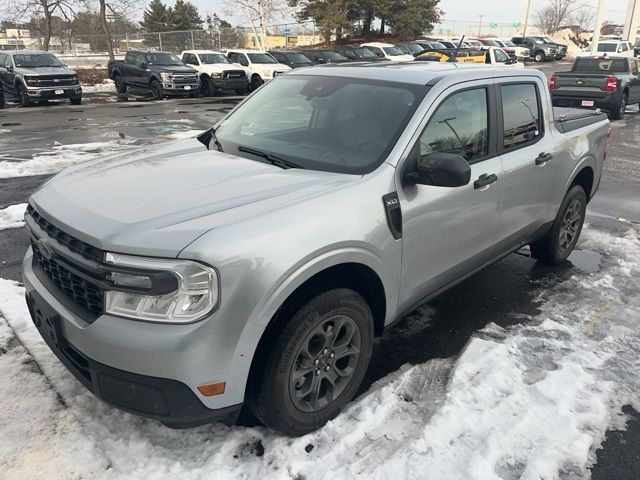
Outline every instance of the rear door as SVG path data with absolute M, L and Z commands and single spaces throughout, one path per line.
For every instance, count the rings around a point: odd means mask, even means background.
M 559 204 L 558 195 L 562 192 L 566 175 L 563 169 L 563 158 L 557 155 L 555 142 L 552 131 L 547 131 L 546 126 L 551 120 L 552 111 L 545 102 L 545 86 L 540 79 L 533 77 L 507 78 L 496 81 L 498 102 L 498 150 L 501 156 L 502 166 L 501 211 L 500 222 L 497 231 L 499 239 L 498 248 L 506 250 L 529 238 L 546 223 L 554 218 Z
M 3 86 L 5 94 L 7 93 L 12 96 L 17 96 L 17 91 L 15 85 L 15 71 L 11 72 L 7 69 L 11 67 L 15 69 L 15 65 L 11 54 L 7 54 L 4 61 L 3 75 Z
M 400 309 L 407 309 L 423 297 L 434 292 L 484 264 L 492 257 L 498 222 L 501 181 L 501 161 L 494 148 L 495 104 L 493 81 L 481 80 L 451 87 L 440 95 L 423 120 L 411 154 L 397 170 L 397 188 L 402 210 L 403 234 L 403 254 L 400 297 Z M 407 168 L 414 168 L 420 155 L 427 155 L 435 152 L 455 153 L 464 157 L 471 166 L 471 179 L 468 185 L 454 188 L 419 185 L 402 186 L 402 171 Z M 484 186 L 475 182 L 487 179 Z
M 640 61 L 636 59 L 630 59 L 630 63 L 631 73 L 629 81 L 629 93 L 630 91 L 629 103 L 636 103 L 640 102 L 640 78 L 639 73 L 640 65 Z

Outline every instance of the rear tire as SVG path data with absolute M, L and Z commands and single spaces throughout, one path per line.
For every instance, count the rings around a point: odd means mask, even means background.
M 612 111 L 610 115 L 613 120 L 620 120 L 624 119 L 625 114 L 628 103 L 628 94 L 624 93 L 621 99 L 620 105 L 618 106 L 616 110 Z
M 118 94 L 125 94 L 127 91 L 127 86 L 122 75 L 118 74 L 115 74 L 113 78 L 116 90 Z
M 558 265 L 567 259 L 577 244 L 585 219 L 587 199 L 584 189 L 578 185 L 574 185 L 567 193 L 561 205 L 551 230 L 542 238 L 534 242 L 530 245 L 532 257 L 544 264 L 553 265 Z
M 162 100 L 164 97 L 162 86 L 158 80 L 155 79 L 150 82 L 150 87 L 151 95 L 154 100 Z
M 371 356 L 373 341 L 373 318 L 370 308 L 360 294 L 348 288 L 337 288 L 313 295 L 285 320 L 280 330 L 269 343 L 264 369 L 254 374 L 249 405 L 255 415 L 267 426 L 291 436 L 300 436 L 319 428 L 339 414 L 355 393 L 363 378 Z

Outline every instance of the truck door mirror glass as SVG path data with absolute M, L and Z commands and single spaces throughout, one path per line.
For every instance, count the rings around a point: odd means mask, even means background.
M 444 187 L 460 187 L 469 184 L 471 176 L 471 169 L 468 163 L 462 156 L 455 154 L 439 152 L 421 156 L 418 162 L 417 172 L 410 172 L 406 175 L 408 183 Z
M 147 64 L 144 62 L 140 62 L 139 64 L 139 68 L 144 69 L 146 70 L 147 68 Z

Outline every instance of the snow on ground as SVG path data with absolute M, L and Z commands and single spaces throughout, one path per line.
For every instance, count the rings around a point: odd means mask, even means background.
M 100 93 L 105 92 L 112 93 L 116 93 L 115 85 L 112 79 L 106 79 L 101 83 L 93 85 L 82 85 L 83 93 Z
M 61 145 L 56 143 L 50 150 L 35 154 L 31 159 L 18 161 L 12 160 L 2 160 L 4 155 L 0 154 L 0 178 L 55 173 L 70 165 L 121 152 L 134 149 L 140 142 L 134 139 L 120 139 L 92 143 Z
M 0 230 L 12 228 L 18 228 L 24 226 L 24 214 L 27 206 L 26 202 L 22 204 L 12 205 L 4 209 L 0 209 Z
M 578 270 L 564 282 L 549 278 L 532 282 L 532 293 L 540 303 L 538 316 L 519 316 L 521 323 L 506 330 L 491 324 L 472 338 L 457 360 L 437 359 L 418 366 L 406 366 L 373 385 L 367 393 L 352 402 L 346 411 L 319 431 L 293 440 L 261 428 L 207 426 L 181 431 L 171 430 L 154 421 L 135 417 L 107 406 L 90 395 L 55 358 L 32 325 L 22 297 L 24 289 L 14 282 L 0 279 L 0 373 L 2 384 L 11 386 L 0 390 L 0 478 L 81 477 L 155 479 L 243 478 L 294 479 L 389 478 L 470 480 L 475 479 L 588 479 L 587 467 L 595 461 L 594 453 L 609 427 L 623 428 L 622 404 L 639 404 L 640 296 L 637 286 L 640 275 L 640 241 L 633 229 L 620 238 L 586 227 L 580 247 L 603 255 L 598 269 L 590 274 Z

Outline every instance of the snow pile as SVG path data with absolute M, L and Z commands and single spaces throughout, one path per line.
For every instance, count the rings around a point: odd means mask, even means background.
M 105 79 L 100 83 L 93 85 L 82 85 L 83 93 L 104 93 L 102 92 L 111 93 L 116 93 L 115 85 L 113 80 L 109 79 Z
M 591 37 L 591 34 L 584 34 L 582 33 L 577 35 L 571 28 L 566 28 L 554 33 L 554 34 L 549 37 L 556 42 L 567 45 L 568 47 L 568 58 L 574 58 L 579 55 L 587 44 Z
M 157 423 L 112 409 L 90 395 L 53 356 L 32 324 L 22 298 L 23 289 L 14 282 L 0 280 L 0 313 L 11 328 L 0 317 L 0 347 L 8 352 L 0 357 L 0 382 L 11 387 L 0 390 L 0 478 L 27 478 L 35 476 L 161 479 L 234 478 L 292 479 L 355 478 L 463 479 L 468 480 L 588 478 L 588 468 L 607 428 L 624 426 L 620 408 L 627 403 L 639 404 L 640 296 L 636 285 L 640 276 L 640 241 L 632 230 L 621 238 L 586 228 L 581 247 L 602 254 L 600 269 L 592 273 L 577 272 L 562 283 L 548 277 L 533 284 L 540 303 L 540 314 L 506 330 L 492 324 L 476 334 L 456 361 L 436 359 L 421 365 L 405 367 L 374 384 L 368 392 L 352 402 L 346 411 L 319 431 L 297 439 L 285 438 L 265 429 L 212 425 L 184 431 L 170 430 Z M 17 342 L 12 330 L 43 370 L 46 380 L 29 364 L 27 352 Z
M 22 204 L 12 205 L 4 209 L 0 209 L 0 230 L 8 229 L 13 228 L 19 228 L 24 226 L 24 214 L 27 206 L 26 202 Z
M 30 159 L 18 162 L 14 161 L 3 160 L 0 154 L 0 178 L 55 173 L 70 165 L 132 149 L 140 142 L 136 140 L 122 139 L 103 142 L 95 142 L 82 144 L 56 145 L 49 151 L 37 153 Z

